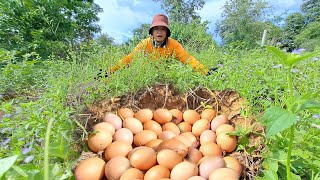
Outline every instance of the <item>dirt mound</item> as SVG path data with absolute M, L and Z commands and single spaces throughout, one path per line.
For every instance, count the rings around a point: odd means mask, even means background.
M 203 88 L 190 89 L 187 93 L 180 93 L 174 89 L 173 85 L 163 84 L 159 84 L 152 87 L 148 87 L 141 90 L 134 94 L 129 94 L 125 96 L 110 98 L 112 99 L 106 99 L 100 102 L 87 106 L 87 111 L 84 115 L 86 116 L 83 126 L 90 132 L 93 125 L 101 121 L 106 113 L 110 112 L 115 113 L 120 107 L 127 107 L 136 112 L 140 109 L 147 108 L 154 110 L 158 108 L 163 108 L 172 109 L 176 108 L 182 111 L 189 109 L 193 109 L 200 112 L 207 106 L 210 106 L 217 111 L 217 115 L 223 114 L 228 116 L 228 118 L 233 125 L 243 128 L 242 137 L 238 137 L 248 143 L 240 145 L 244 148 L 235 152 L 228 154 L 238 159 L 244 167 L 241 179 L 253 179 L 260 171 L 262 161 L 261 152 L 264 147 L 263 142 L 263 137 L 259 136 L 259 134 L 264 135 L 264 128 L 256 122 L 253 117 L 244 117 L 239 113 L 247 108 L 245 99 L 244 99 L 235 91 L 231 90 L 213 91 Z M 252 149 L 249 152 L 248 149 Z

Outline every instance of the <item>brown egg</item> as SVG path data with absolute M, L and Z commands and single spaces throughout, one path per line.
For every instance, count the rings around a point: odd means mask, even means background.
M 215 116 L 216 118 L 216 111 L 212 109 L 204 109 L 201 113 L 200 115 L 201 119 L 206 119 L 210 121 L 211 123 L 211 121 Z
M 145 146 L 152 148 L 156 150 L 158 146 L 163 140 L 159 139 L 154 139 L 145 144 Z
M 171 122 L 175 123 L 176 125 L 180 123 L 180 121 L 181 123 L 183 119 L 183 115 L 182 111 L 181 111 L 178 109 L 171 109 L 170 111 L 172 114 L 172 118 Z
M 100 158 L 96 157 L 92 157 L 82 161 L 79 164 L 76 168 L 74 172 L 75 178 L 78 180 L 99 180 L 103 178 L 104 177 L 105 161 Z
M 206 156 L 202 158 L 199 163 L 199 175 L 207 179 L 209 178 L 209 176 L 215 169 L 222 168 L 225 166 L 225 163 L 221 156 Z
M 165 140 L 171 139 L 175 137 L 176 136 L 177 136 L 173 131 L 167 130 L 165 131 L 163 131 L 159 134 L 158 139 Z
M 152 140 L 157 139 L 157 137 L 156 133 L 150 130 L 143 130 L 139 132 L 134 136 L 134 144 L 137 146 L 143 146 L 147 143 Z
M 221 124 L 221 125 L 217 127 L 216 132 L 217 135 L 221 133 L 226 133 L 235 131 L 235 129 L 232 125 L 228 124 Z
M 180 133 L 180 130 L 177 125 L 172 122 L 169 122 L 162 125 L 162 131 L 164 131 L 169 130 L 173 132 L 177 135 L 181 134 Z
M 93 130 L 98 131 L 99 131 L 103 130 L 109 132 L 112 136 L 115 132 L 115 129 L 113 125 L 110 123 L 105 122 L 101 122 L 93 126 Z
M 227 152 L 232 152 L 236 149 L 237 145 L 237 141 L 236 136 L 230 136 L 224 133 L 219 133 L 221 134 L 217 135 L 217 143 L 221 149 Z
M 179 141 L 185 144 L 188 148 L 193 147 L 193 141 L 189 138 L 187 136 L 179 135 L 177 136 L 175 136 L 174 139 Z
M 170 173 L 169 169 L 165 167 L 160 165 L 156 165 L 151 168 L 145 173 L 144 180 L 154 180 L 162 178 L 166 178 L 170 177 Z
M 162 108 L 160 108 L 156 110 L 153 114 L 153 119 L 161 125 L 169 122 L 172 120 L 172 114 L 169 110 Z
M 136 168 L 140 170 L 147 170 L 154 166 L 157 163 L 156 158 L 156 153 L 153 149 L 148 147 L 143 147 L 145 148 L 138 149 L 134 152 L 131 154 L 130 158 L 130 162 L 132 166 L 132 167 Z
M 188 162 L 185 161 L 178 164 L 173 168 L 171 172 L 170 177 L 173 180 L 181 180 L 190 178 L 190 177 L 198 175 L 198 169 L 197 165 L 189 162 Z
M 87 143 L 90 150 L 94 152 L 98 152 L 103 150 L 109 146 L 112 142 L 112 136 L 109 132 L 103 131 L 97 131 L 99 132 L 91 133 L 89 136 L 88 141 Z
M 207 142 L 203 144 L 202 143 L 199 149 L 203 155 L 204 156 L 222 156 L 222 152 L 221 148 L 215 143 L 213 142 Z
M 190 123 L 192 125 L 198 120 L 200 119 L 200 116 L 198 112 L 194 110 L 189 109 L 189 110 L 184 111 L 183 114 L 183 120 L 186 122 Z
M 135 115 L 134 117 L 140 121 L 142 123 L 144 123 L 150 120 L 152 120 L 153 114 L 152 110 L 150 109 L 140 109 Z
M 143 130 L 143 126 L 141 122 L 138 119 L 129 117 L 130 118 L 126 118 L 123 122 L 123 127 L 129 129 L 134 135 Z
M 203 155 L 200 150 L 199 150 L 195 148 L 190 148 L 186 157 L 184 158 L 188 161 L 195 164 L 199 164 L 198 163 L 203 156 Z
M 117 130 L 113 136 L 113 140 L 116 141 L 124 141 L 129 143 L 130 144 L 134 143 L 133 142 L 133 134 L 129 129 L 125 128 L 121 128 Z
M 194 123 L 192 127 L 192 132 L 196 137 L 200 137 L 201 133 L 206 130 L 209 130 L 210 128 L 210 122 L 206 119 L 200 119 Z
M 171 149 L 175 151 L 181 156 L 184 158 L 187 155 L 188 151 L 188 147 L 183 143 L 177 140 L 173 139 L 167 139 L 169 140 L 165 140 L 159 144 L 157 150 L 158 152 L 162 150 L 163 149 Z
M 123 120 L 129 117 L 134 117 L 134 114 L 133 110 L 132 110 L 128 108 L 120 108 L 120 110 L 119 108 L 117 112 L 119 116 L 119 118 L 120 116 Z
M 160 124 L 158 122 L 151 120 L 146 122 L 143 124 L 144 131 L 145 130 L 151 130 L 157 134 L 158 135 L 162 132 L 162 128 Z
M 183 158 L 175 151 L 171 149 L 162 149 L 162 150 L 158 152 L 157 156 L 157 160 L 158 164 L 163 166 L 169 169 L 170 170 L 172 170 L 174 166 L 183 161 Z
M 142 180 L 144 179 L 144 175 L 142 171 L 136 168 L 130 168 L 128 169 L 121 175 L 120 180 L 130 180 L 137 179 Z
M 239 178 L 239 176 L 236 171 L 230 168 L 218 168 L 220 169 L 216 169 L 210 174 L 209 179 L 210 180 L 224 179 L 233 180 L 238 180 Z
M 214 131 L 210 130 L 206 130 L 202 132 L 200 136 L 200 144 L 203 144 L 207 142 L 212 142 L 216 143 L 216 135 Z
M 225 161 L 225 167 L 230 168 L 235 170 L 239 176 L 241 175 L 243 167 L 242 166 L 242 165 L 239 160 L 231 156 L 227 156 L 222 159 Z
M 104 155 L 106 160 L 110 160 L 112 158 L 116 156 L 122 156 L 127 157 L 127 156 L 132 149 L 132 147 L 130 143 L 123 141 L 113 141 L 106 149 Z
M 122 126 L 122 120 L 118 115 L 111 113 L 107 113 L 104 118 L 103 121 L 106 122 L 110 123 L 111 124 L 115 127 L 115 130 L 117 130 L 121 128 Z
M 179 122 L 178 127 L 181 132 L 182 133 L 187 132 L 191 132 L 192 128 L 191 124 L 187 122 L 186 123 L 185 121 L 180 123 Z
M 215 117 L 211 122 L 211 130 L 213 130 L 215 132 L 218 126 L 220 126 L 222 124 L 228 124 L 229 122 L 229 121 L 226 115 L 219 115 Z
M 105 174 L 108 179 L 120 179 L 121 175 L 128 169 L 131 167 L 130 164 L 129 160 L 125 157 L 121 156 L 118 156 L 111 158 L 107 163 L 105 167 Z
M 150 147 L 142 146 L 137 146 L 139 147 L 134 147 L 132 151 L 130 151 L 128 155 L 128 159 L 130 159 L 131 155 L 136 151 L 140 149 L 143 149 L 148 148 Z
M 186 137 L 192 142 L 193 147 L 198 147 L 199 143 L 198 145 L 198 141 L 194 134 L 191 132 L 186 132 L 179 134 Z

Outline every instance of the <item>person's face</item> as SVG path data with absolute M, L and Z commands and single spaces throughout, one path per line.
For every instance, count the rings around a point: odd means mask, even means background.
M 154 40 L 160 43 L 161 42 L 163 42 L 165 40 L 167 32 L 167 28 L 163 26 L 156 26 L 154 27 L 153 28 L 152 35 Z

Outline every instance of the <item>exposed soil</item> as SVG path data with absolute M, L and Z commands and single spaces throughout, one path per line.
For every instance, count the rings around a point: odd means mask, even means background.
M 115 113 L 121 107 L 126 107 L 130 108 L 136 113 L 139 109 L 148 108 L 155 111 L 158 108 L 164 108 L 171 109 L 176 108 L 182 111 L 189 109 L 193 109 L 199 112 L 199 113 L 204 109 L 203 104 L 212 106 L 216 110 L 218 115 L 222 114 L 227 115 L 231 123 L 235 126 L 239 126 L 245 129 L 253 129 L 247 133 L 249 144 L 244 148 L 247 150 L 241 150 L 231 153 L 230 155 L 238 159 L 244 167 L 241 179 L 253 179 L 260 172 L 262 160 L 261 152 L 264 147 L 263 141 L 264 129 L 260 124 L 256 122 L 254 117 L 242 117 L 240 114 L 241 109 L 247 109 L 246 102 L 235 90 L 212 91 L 204 88 L 198 88 L 190 90 L 186 93 L 182 94 L 177 92 L 172 85 L 164 84 L 159 84 L 152 87 L 148 87 L 141 90 L 134 94 L 129 94 L 125 96 L 111 98 L 87 106 L 87 111 L 82 115 L 83 119 L 82 124 L 89 131 L 91 131 L 92 126 L 102 120 L 105 114 L 110 112 Z M 89 156 L 96 156 L 93 154 L 83 153 L 84 157 L 80 157 L 80 159 L 85 159 Z M 254 149 L 250 153 L 248 149 Z M 261 134 L 262 136 L 256 135 Z

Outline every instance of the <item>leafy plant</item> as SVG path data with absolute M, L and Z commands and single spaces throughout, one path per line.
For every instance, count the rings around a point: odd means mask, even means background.
M 290 128 L 288 147 L 287 155 L 286 160 L 286 175 L 288 180 L 290 180 L 292 175 L 291 168 L 291 158 L 292 148 L 294 137 L 294 133 L 295 125 L 298 119 L 298 113 L 305 110 L 311 110 L 320 109 L 320 103 L 314 100 L 313 99 L 314 95 L 310 95 L 301 96 L 294 92 L 294 89 L 292 75 L 292 70 L 295 64 L 301 61 L 309 58 L 318 54 L 320 52 L 314 52 L 309 54 L 303 55 L 299 55 L 291 53 L 287 54 L 272 46 L 267 46 L 267 49 L 280 58 L 282 64 L 284 64 L 287 68 L 286 74 L 287 78 L 286 82 L 288 86 L 286 91 L 288 92 L 287 97 L 288 98 L 285 102 L 285 107 L 279 107 L 277 106 L 268 108 L 265 112 L 264 117 L 264 122 L 266 126 L 266 137 L 269 138 L 279 133 L 284 131 L 285 129 Z

